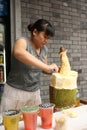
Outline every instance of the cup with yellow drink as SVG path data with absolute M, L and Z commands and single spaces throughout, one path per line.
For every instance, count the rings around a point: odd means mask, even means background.
M 20 117 L 20 111 L 16 110 L 10 110 L 3 112 L 3 119 L 4 129 L 7 130 L 18 130 L 19 123 Z

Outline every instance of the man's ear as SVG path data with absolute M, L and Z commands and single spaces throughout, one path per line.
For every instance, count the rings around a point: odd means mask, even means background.
M 34 29 L 33 32 L 33 36 L 36 36 L 38 33 L 37 29 Z

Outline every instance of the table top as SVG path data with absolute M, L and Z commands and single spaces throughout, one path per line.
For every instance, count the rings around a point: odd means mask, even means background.
M 61 117 L 61 116 L 65 118 L 66 119 L 66 123 L 67 129 L 65 130 L 87 130 L 87 105 L 85 105 L 78 107 L 74 108 L 70 108 L 70 110 L 74 111 L 77 115 L 78 116 L 74 117 L 69 116 L 66 112 L 65 114 L 65 110 L 59 112 L 55 112 L 53 115 L 53 124 L 52 129 L 48 129 L 51 130 L 56 130 L 54 129 L 55 127 L 55 118 Z M 37 122 L 37 130 L 45 130 L 41 128 L 41 120 L 39 116 L 38 115 Z M 20 121 L 19 124 L 19 130 L 24 130 L 24 125 L 23 121 Z M 2 124 L 0 127 L 0 130 L 4 130 L 4 126 Z

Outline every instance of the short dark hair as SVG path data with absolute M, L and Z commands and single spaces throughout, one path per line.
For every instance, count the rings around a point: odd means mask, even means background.
M 27 28 L 28 28 L 28 29 L 31 33 L 32 34 L 34 29 L 37 29 L 38 32 L 40 32 L 44 31 L 47 36 L 54 36 L 55 32 L 54 28 L 53 27 L 47 20 L 43 19 L 40 19 L 38 20 L 34 23 L 33 24 L 29 24 Z

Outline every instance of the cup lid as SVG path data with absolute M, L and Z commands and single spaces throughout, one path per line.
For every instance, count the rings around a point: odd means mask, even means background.
M 39 107 L 37 106 L 23 106 L 21 110 L 23 112 L 33 112 L 38 111 Z
M 10 116 L 15 115 L 19 113 L 19 110 L 10 110 L 3 112 L 3 115 L 6 116 Z
M 51 103 L 42 103 L 44 104 L 40 104 L 39 107 L 44 108 L 55 107 L 55 104 Z

